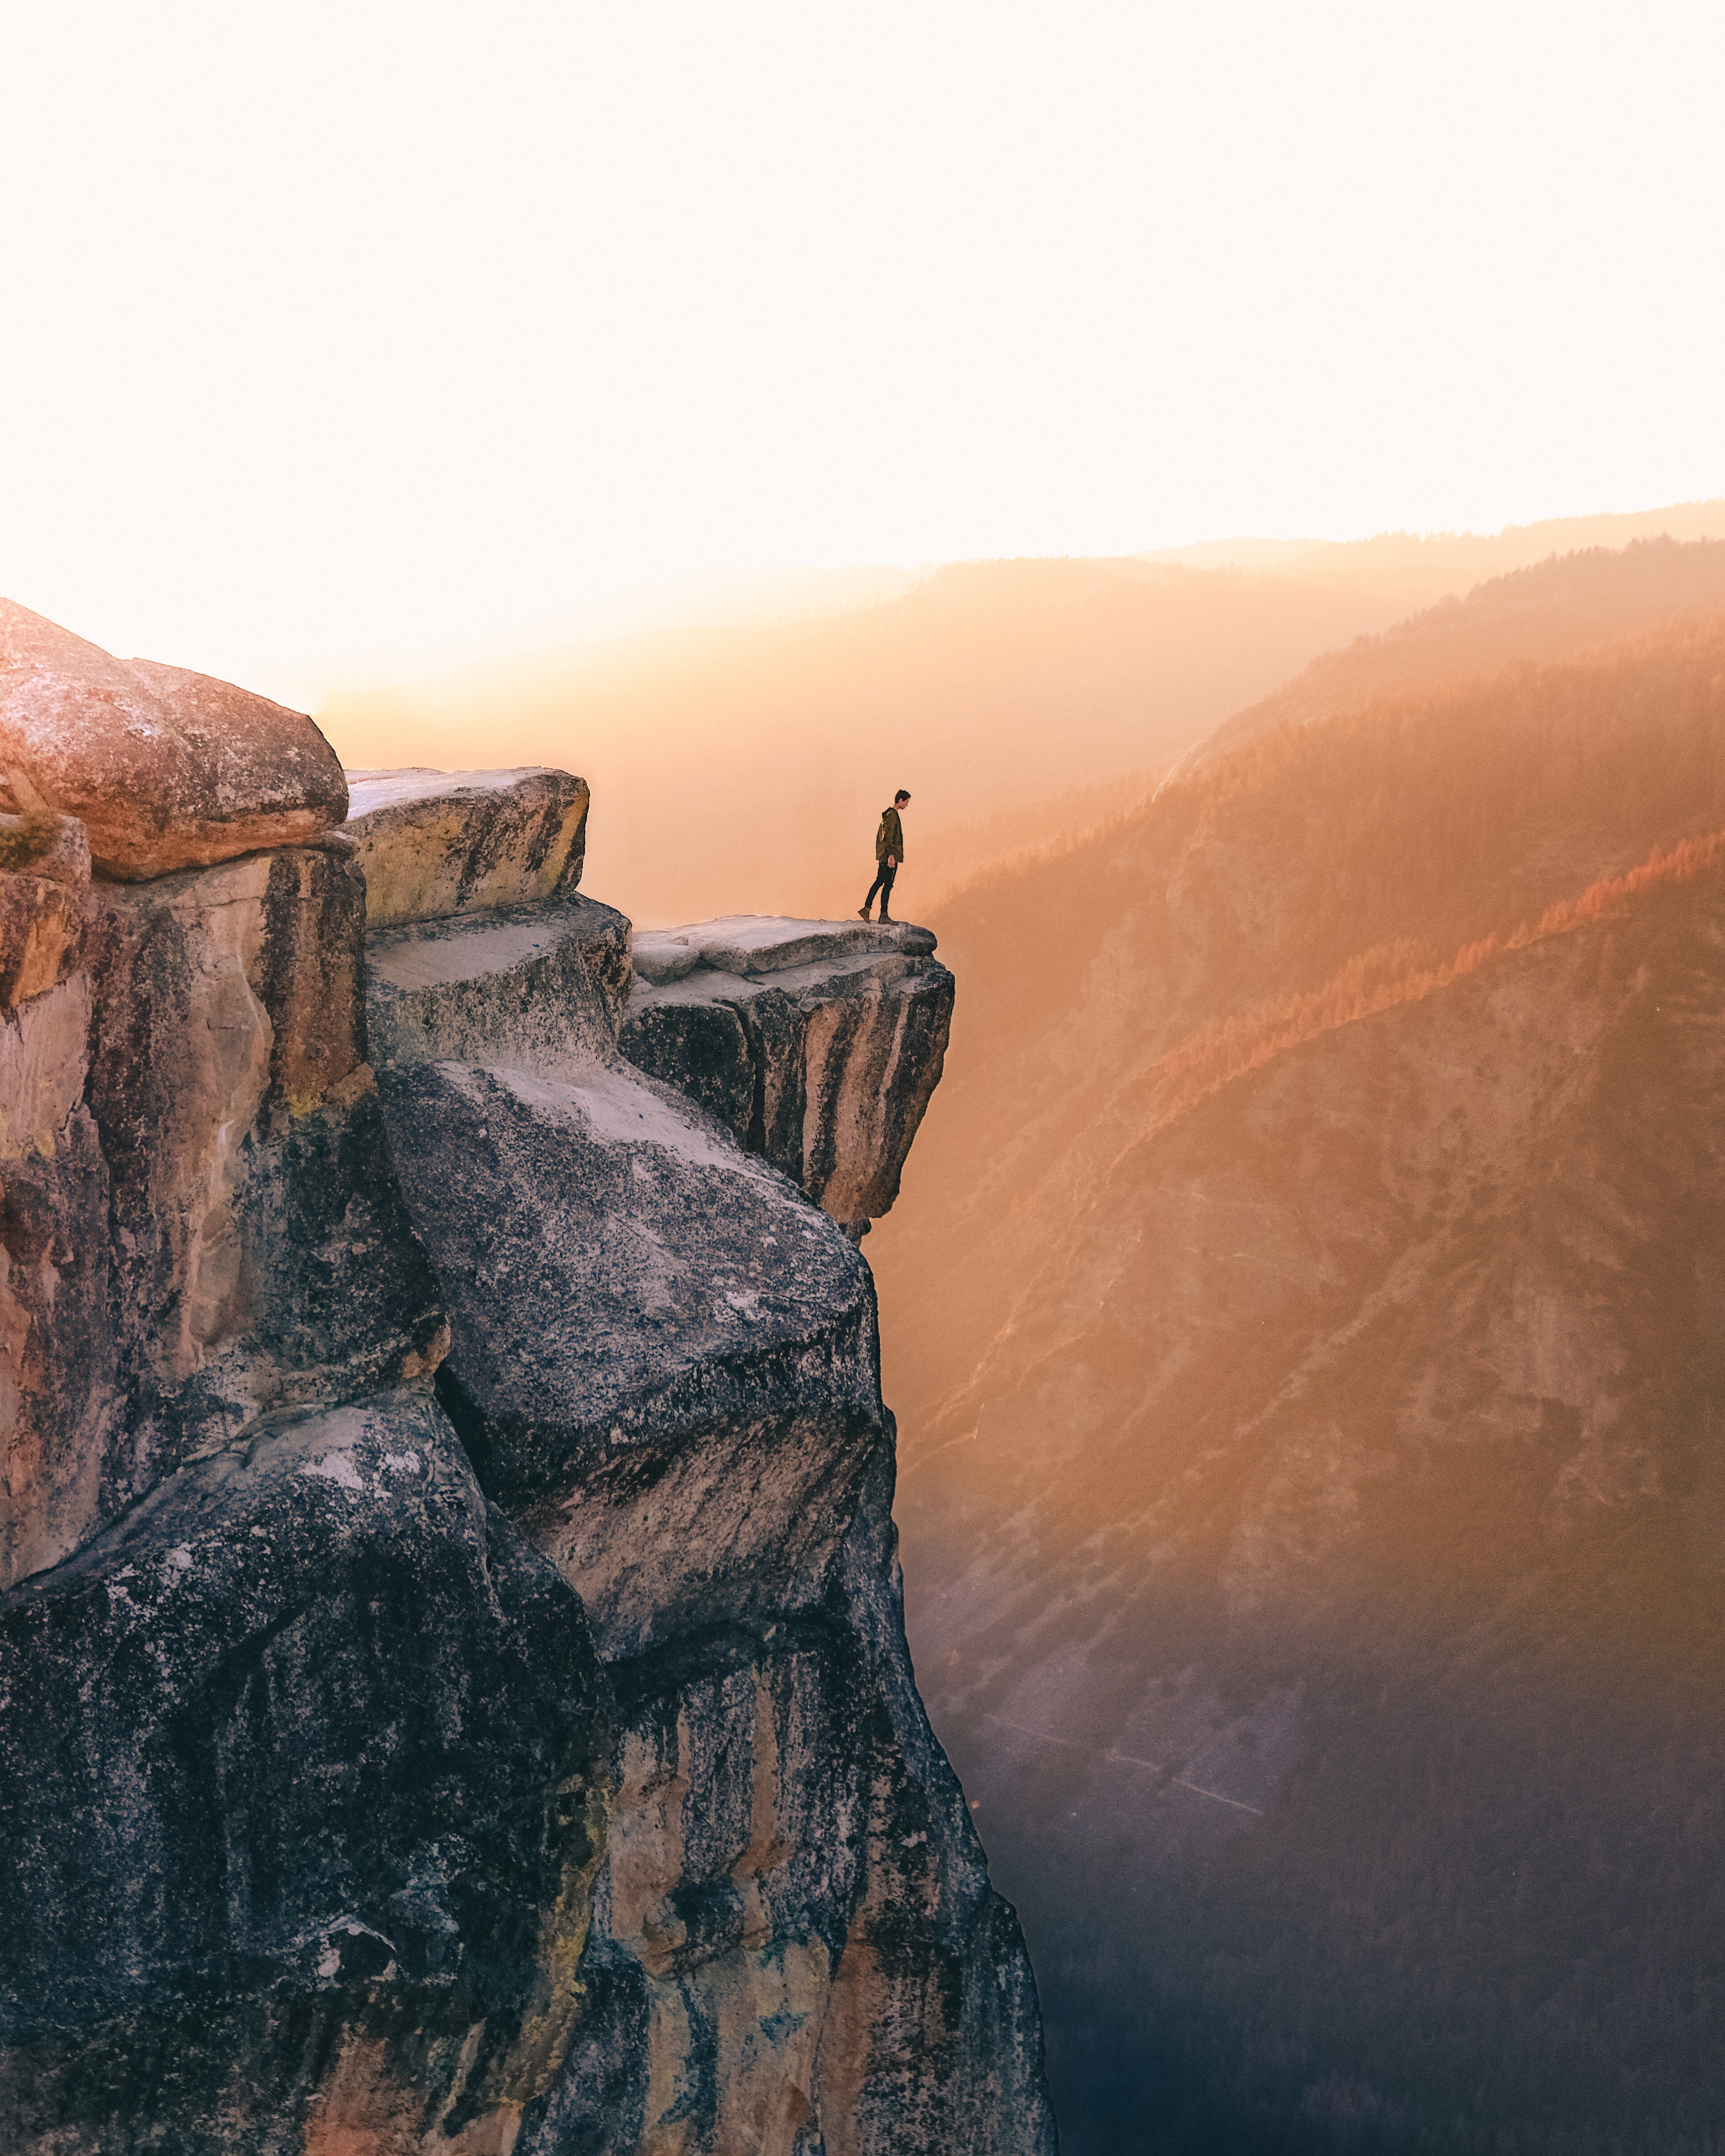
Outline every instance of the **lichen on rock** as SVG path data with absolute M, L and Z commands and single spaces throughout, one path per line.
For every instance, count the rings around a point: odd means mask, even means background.
M 886 1205 L 942 1063 L 952 986 L 927 932 L 730 921 L 656 957 L 619 914 L 577 893 L 588 789 L 564 773 L 367 776 L 348 829 L 129 884 L 79 874 L 79 825 L 0 886 L 0 2117 L 28 2156 L 161 2151 L 508 2156 L 1045 2154 L 1053 2146 L 1029 1964 L 916 1695 L 903 1635 L 891 1513 L 895 1432 L 880 1397 L 874 1286 L 855 1238 Z M 141 668 L 129 677 L 191 713 L 175 748 L 220 793 L 222 697 Z M 71 895 L 58 946 L 37 886 Z

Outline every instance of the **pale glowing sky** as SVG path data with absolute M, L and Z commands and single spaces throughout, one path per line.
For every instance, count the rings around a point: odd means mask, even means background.
M 615 620 L 621 595 L 716 570 L 1134 550 L 1214 536 L 1473 527 L 1725 493 L 1725 9 L 1709 4 L 619 4 L 36 3 L 5 9 L 0 33 L 0 590 L 113 647 L 204 667 L 310 702 L 334 679 L 561 640 Z

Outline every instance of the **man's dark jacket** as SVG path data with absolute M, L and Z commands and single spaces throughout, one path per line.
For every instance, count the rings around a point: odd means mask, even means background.
M 876 863 L 884 863 L 890 855 L 901 865 L 905 859 L 901 820 L 896 807 L 889 807 L 883 810 L 876 841 Z

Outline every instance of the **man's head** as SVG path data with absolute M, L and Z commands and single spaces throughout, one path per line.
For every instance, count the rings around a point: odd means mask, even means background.
M 899 789 L 894 796 L 894 807 L 901 810 L 910 803 L 911 798 L 909 792 L 904 789 Z

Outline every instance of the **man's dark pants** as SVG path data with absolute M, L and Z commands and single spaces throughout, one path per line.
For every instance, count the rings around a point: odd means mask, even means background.
M 891 896 L 896 871 L 896 865 L 881 862 L 875 882 L 871 886 L 865 903 L 865 911 L 871 907 L 877 891 L 880 893 L 882 913 L 890 913 Z

